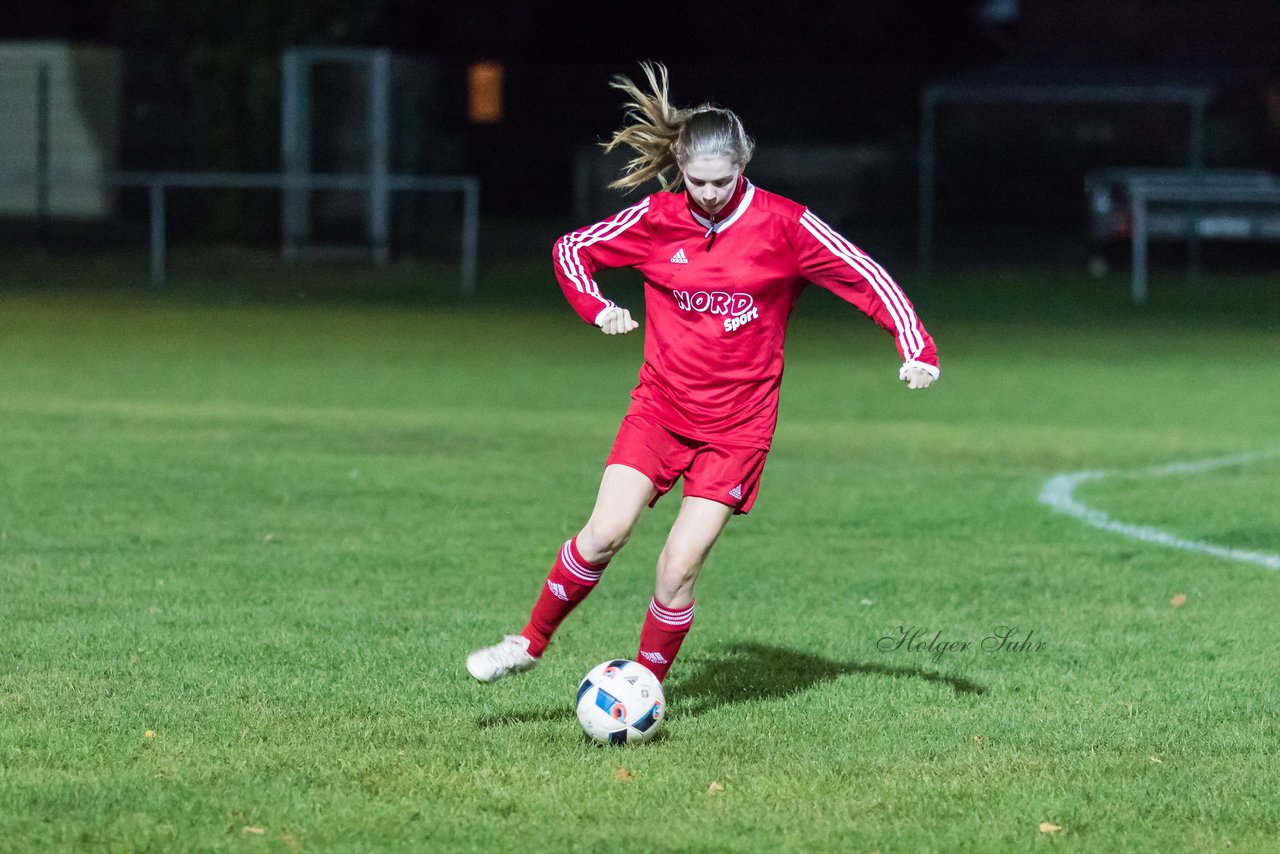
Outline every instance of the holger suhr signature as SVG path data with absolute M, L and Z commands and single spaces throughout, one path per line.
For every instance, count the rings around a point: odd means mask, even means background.
M 1034 631 L 1029 630 L 1024 633 L 1016 626 L 998 626 L 979 641 L 968 639 L 947 639 L 942 630 L 933 631 L 925 627 L 898 625 L 894 631 L 878 640 L 876 646 L 882 653 L 903 650 L 914 653 L 929 654 L 933 663 L 939 663 L 946 654 L 978 650 L 989 653 L 1019 653 L 1038 652 L 1046 647 L 1047 641 L 1033 641 Z

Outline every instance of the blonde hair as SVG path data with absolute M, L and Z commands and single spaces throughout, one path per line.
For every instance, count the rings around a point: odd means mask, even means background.
M 667 68 L 660 63 L 645 62 L 640 64 L 650 87 L 647 92 L 622 74 L 613 77 L 609 85 L 626 93 L 631 99 L 626 103 L 628 124 L 614 133 L 610 141 L 602 145 L 607 153 L 624 144 L 639 153 L 626 164 L 624 175 L 609 184 L 609 188 L 631 190 L 656 177 L 665 190 L 678 190 L 683 180 L 682 167 L 691 160 L 700 157 L 725 157 L 739 167 L 745 167 L 754 152 L 754 141 L 748 137 L 739 118 L 731 111 L 707 103 L 692 109 L 675 108 L 670 104 Z M 674 177 L 670 174 L 672 166 L 677 167 Z

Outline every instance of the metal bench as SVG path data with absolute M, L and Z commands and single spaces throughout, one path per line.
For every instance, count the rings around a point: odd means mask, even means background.
M 1096 245 L 1127 238 L 1132 248 L 1132 297 L 1135 304 L 1146 304 L 1149 280 L 1148 251 L 1152 240 L 1182 240 L 1190 246 L 1192 268 L 1198 267 L 1199 243 L 1205 240 L 1280 242 L 1280 177 L 1261 171 L 1239 170 L 1145 170 L 1135 169 L 1098 172 L 1086 178 L 1086 192 L 1090 205 L 1092 239 Z

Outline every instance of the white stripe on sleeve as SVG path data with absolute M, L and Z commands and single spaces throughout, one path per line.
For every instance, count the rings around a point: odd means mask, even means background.
M 906 359 L 911 360 L 918 358 L 925 346 L 919 331 L 917 317 L 905 295 L 893 279 L 880 265 L 835 231 L 807 209 L 801 217 L 801 224 L 831 252 L 854 268 L 869 283 L 888 311 L 897 329 L 899 341 Z
M 601 241 L 611 240 L 641 220 L 649 205 L 647 198 L 637 204 L 620 212 L 613 218 L 594 225 L 582 231 L 570 233 L 561 239 L 557 249 L 561 266 L 578 291 L 595 297 L 604 302 L 609 302 L 601 296 L 597 285 L 587 271 L 580 257 L 580 250 Z

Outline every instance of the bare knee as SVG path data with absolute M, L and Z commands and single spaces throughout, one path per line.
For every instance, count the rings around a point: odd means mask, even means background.
M 583 558 L 592 563 L 601 563 L 610 559 L 620 551 L 630 538 L 633 526 L 629 521 L 613 518 L 602 518 L 593 516 L 579 534 L 577 540 L 577 547 Z

